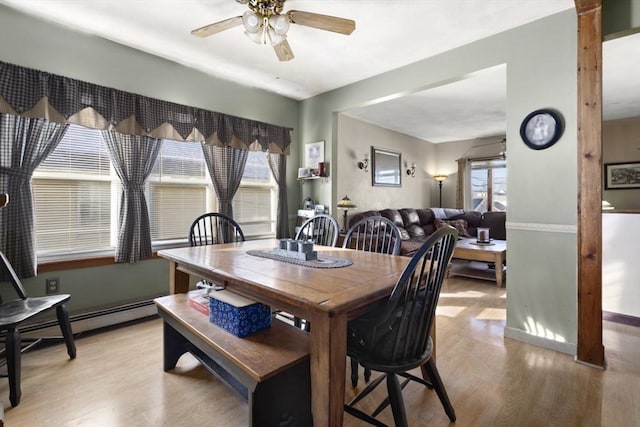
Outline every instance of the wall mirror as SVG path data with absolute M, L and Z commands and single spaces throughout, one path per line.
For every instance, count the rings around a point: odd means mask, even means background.
M 372 186 L 388 186 L 401 187 L 401 155 L 400 153 L 377 147 L 372 147 L 372 151 L 371 155 L 372 161 Z

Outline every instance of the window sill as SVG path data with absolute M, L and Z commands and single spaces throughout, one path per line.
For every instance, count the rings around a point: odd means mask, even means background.
M 88 254 L 78 254 L 77 257 L 52 257 L 39 262 L 37 270 L 38 274 L 43 273 L 66 270 L 71 270 L 116 264 L 113 251 L 105 251 L 100 253 Z M 153 246 L 153 253 L 150 259 L 158 259 L 157 250 L 188 246 L 188 242 L 182 241 L 175 241 L 166 243 L 158 244 Z M 272 239 L 273 235 L 268 236 L 253 236 L 246 240 Z

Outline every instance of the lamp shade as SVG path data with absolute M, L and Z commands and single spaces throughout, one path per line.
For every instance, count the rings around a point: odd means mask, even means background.
M 447 175 L 441 174 L 437 174 L 439 175 L 434 175 L 433 177 L 436 181 L 441 182 L 445 181 L 448 177 Z
M 350 209 L 358 207 L 345 195 L 345 197 L 340 200 L 337 205 L 338 208 L 345 209 Z

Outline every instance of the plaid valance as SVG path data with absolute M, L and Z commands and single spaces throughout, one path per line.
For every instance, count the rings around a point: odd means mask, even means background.
M 290 143 L 290 128 L 283 127 L 134 94 L 0 61 L 0 112 L 33 118 L 43 118 L 60 123 L 73 123 L 96 129 L 112 130 L 129 135 L 140 135 L 184 141 L 204 141 L 208 144 L 219 146 L 229 146 L 242 149 L 288 154 Z

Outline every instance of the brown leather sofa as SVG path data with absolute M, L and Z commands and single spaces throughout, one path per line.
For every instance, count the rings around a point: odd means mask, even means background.
M 422 244 L 427 237 L 436 230 L 438 224 L 444 221 L 458 229 L 460 237 L 477 237 L 477 228 L 485 227 L 490 229 L 490 237 L 495 239 L 506 240 L 506 232 L 505 228 L 506 218 L 506 212 L 500 212 L 496 211 L 483 213 L 475 211 L 466 211 L 458 209 L 444 208 L 428 208 L 422 209 L 405 208 L 401 209 L 388 209 L 367 211 L 355 214 L 349 221 L 350 226 L 364 217 L 379 215 L 389 219 L 399 228 L 402 240 L 399 254 L 410 257 Z

